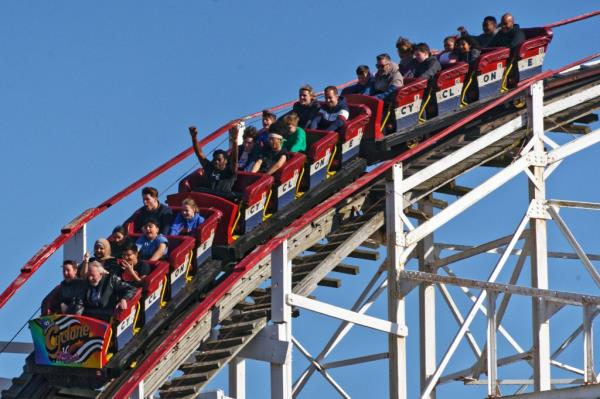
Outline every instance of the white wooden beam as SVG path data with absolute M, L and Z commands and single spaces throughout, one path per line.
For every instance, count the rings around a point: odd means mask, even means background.
M 287 302 L 290 306 L 294 306 L 335 318 L 349 322 L 397 336 L 402 337 L 406 337 L 408 333 L 407 327 L 403 326 L 384 320 L 355 312 L 316 300 L 290 293 L 287 297 Z

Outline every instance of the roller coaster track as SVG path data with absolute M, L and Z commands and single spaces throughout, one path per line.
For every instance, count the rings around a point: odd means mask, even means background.
M 273 239 L 257 248 L 236 265 L 228 276 L 214 289 L 185 311 L 164 331 L 149 344 L 134 368 L 123 373 L 100 392 L 90 390 L 58 388 L 51 385 L 41 376 L 33 374 L 26 365 L 22 376 L 14 380 L 12 388 L 2 393 L 5 398 L 63 398 L 74 397 L 125 398 L 131 396 L 142 380 L 145 392 L 161 391 L 161 397 L 193 397 L 220 370 L 256 339 L 263 339 L 271 313 L 270 288 L 261 288 L 271 277 L 271 252 L 287 239 L 289 259 L 293 262 L 293 293 L 307 296 L 320 284 L 337 288 L 337 280 L 327 277 L 333 272 L 355 274 L 355 268 L 339 263 L 348 256 L 374 256 L 372 252 L 358 247 L 378 246 L 369 237 L 383 227 L 385 202 L 384 175 L 394 165 L 402 162 L 407 190 L 404 207 L 411 217 L 419 217 L 410 206 L 433 192 L 442 192 L 463 195 L 469 191 L 454 184 L 456 178 L 466 172 L 482 165 L 505 167 L 512 163 L 529 134 L 526 110 L 516 110 L 508 105 L 510 100 L 524 93 L 535 82 L 545 79 L 544 122 L 547 130 L 555 130 L 589 115 L 600 106 L 600 67 L 576 68 L 581 64 L 599 55 L 595 55 L 556 71 L 545 72 L 523 83 L 521 87 L 492 102 L 458 122 L 420 143 L 414 148 L 382 163 L 284 229 Z M 60 237 L 52 245 L 62 245 L 74 231 L 120 198 L 136 190 L 146 182 L 190 154 L 191 150 L 187 150 L 96 208 L 83 214 L 63 230 L 65 237 Z M 206 142 L 229 130 L 230 122 L 208 137 Z M 34 257 L 28 265 L 33 272 L 41 259 Z M 169 378 L 178 369 L 184 373 L 176 378 Z M 24 281 L 19 281 L 9 289 L 15 289 Z M 4 304 L 8 299 L 5 294 L 2 298 Z

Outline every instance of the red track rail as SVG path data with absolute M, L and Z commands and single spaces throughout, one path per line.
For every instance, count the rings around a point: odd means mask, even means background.
M 323 214 L 341 201 L 378 178 L 395 164 L 401 162 L 430 147 L 451 134 L 461 127 L 495 107 L 524 91 L 536 82 L 596 58 L 600 57 L 600 52 L 556 70 L 543 72 L 523 82 L 521 86 L 493 101 L 480 110 L 453 124 L 439 133 L 406 152 L 390 160 L 384 162 L 343 189 L 296 220 L 268 242 L 258 247 L 236 265 L 232 273 L 217 287 L 183 320 L 179 323 L 171 333 L 134 372 L 131 376 L 114 394 L 114 399 L 125 399 L 129 397 L 137 386 L 158 363 L 187 333 L 195 323 L 212 309 L 216 304 L 235 284 L 241 278 L 264 258 L 272 252 L 287 239 L 297 233 L 309 223 Z
M 596 10 L 596 11 L 591 12 L 574 17 L 559 21 L 550 24 L 545 26 L 547 28 L 552 28 L 562 26 L 576 22 L 593 17 L 599 15 L 600 15 L 600 10 Z

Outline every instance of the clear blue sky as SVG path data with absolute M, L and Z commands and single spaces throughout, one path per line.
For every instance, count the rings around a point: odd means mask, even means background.
M 374 64 L 376 53 L 387 52 L 396 57 L 394 45 L 399 34 L 440 48 L 444 36 L 455 33 L 460 24 L 477 33 L 483 16 L 511 11 L 522 27 L 538 26 L 595 9 L 597 1 L 489 2 L 466 0 L 461 2 L 335 1 L 175 1 L 90 2 L 74 1 L 26 1 L 6 0 L 0 3 L 0 152 L 3 191 L 0 210 L 4 227 L 0 232 L 4 264 L 0 280 L 1 290 L 16 276 L 20 267 L 44 244 L 53 240 L 63 225 L 89 207 L 93 207 L 189 145 L 187 126 L 194 123 L 204 135 L 232 119 L 293 99 L 300 84 L 309 83 L 319 90 L 327 85 L 352 80 L 356 64 Z M 59 255 L 52 258 L 0 314 L 0 340 L 7 340 L 29 317 L 50 287 L 60 280 Z M 597 18 L 568 27 L 556 28 L 545 66 L 553 69 L 599 50 L 600 31 Z M 353 397 L 386 397 L 386 363 L 380 362 L 365 367 L 359 377 L 351 368 L 333 373 Z M 106 234 L 141 204 L 136 194 L 107 212 L 89 227 L 89 242 Z M 378 334 L 364 333 L 335 355 L 339 358 L 385 350 L 385 338 Z M 478 243 L 487 235 L 484 226 L 467 229 L 463 227 L 448 230 L 451 241 Z M 23 357 L 2 355 L 0 359 L 0 377 L 19 375 Z M 163 191 L 195 163 L 189 160 L 152 184 Z M 304 397 L 336 397 L 319 375 L 305 391 Z M 268 374 L 265 367 L 249 387 L 250 397 L 264 397 L 268 389 Z M 297 334 L 312 352 L 318 352 L 320 338 L 302 324 Z M 354 300 L 343 291 L 319 290 L 317 294 L 343 305 Z M 579 199 L 598 200 L 598 190 L 581 179 Z M 502 234 L 508 234 L 516 221 L 493 215 L 492 220 L 505 227 Z M 557 176 L 556 191 L 566 184 L 578 183 L 567 172 Z M 487 201 L 478 216 L 505 203 L 506 197 Z M 418 387 L 415 371 L 417 358 L 412 358 L 413 369 L 409 385 L 412 398 Z M 416 337 L 410 343 L 413 356 L 417 351 Z M 598 150 L 591 150 L 588 161 L 598 155 Z M 359 347 L 368 341 L 377 348 Z M 323 322 L 323 329 L 333 328 L 329 322 Z M 382 305 L 373 314 L 383 313 Z M 515 203 L 523 206 L 524 197 Z M 20 339 L 28 339 L 27 331 Z

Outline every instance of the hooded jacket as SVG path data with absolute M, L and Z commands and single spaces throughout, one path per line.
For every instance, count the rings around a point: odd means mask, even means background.
M 380 99 L 385 100 L 389 98 L 397 89 L 403 86 L 403 77 L 399 70 L 398 64 L 391 62 L 389 72 L 385 72 L 380 70 L 374 75 L 372 95 Z

